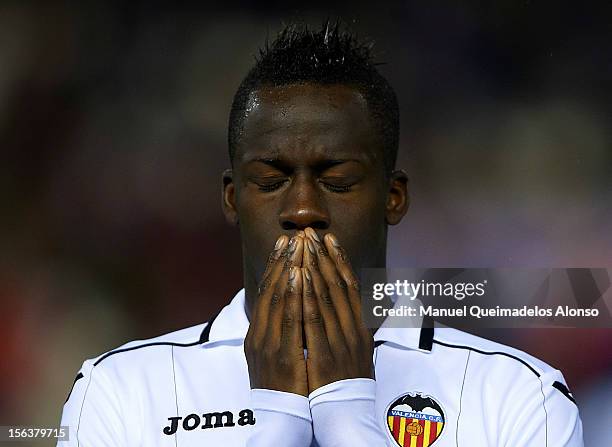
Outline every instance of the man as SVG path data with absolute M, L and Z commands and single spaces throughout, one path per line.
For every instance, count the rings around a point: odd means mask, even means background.
M 407 177 L 394 168 L 398 144 L 398 107 L 394 91 L 374 67 L 369 48 L 336 25 L 327 25 L 315 32 L 296 26 L 286 27 L 272 44 L 266 47 L 236 93 L 229 121 L 229 146 L 232 169 L 223 173 L 223 208 L 226 218 L 241 231 L 245 286 L 217 316 L 204 324 L 145 341 L 132 342 L 84 363 L 64 408 L 62 425 L 69 425 L 72 446 L 189 446 L 193 445 L 306 446 L 582 446 L 582 429 L 577 409 L 559 371 L 522 352 L 450 328 L 379 329 L 372 334 L 362 320 L 358 273 L 365 267 L 385 267 L 387 226 L 399 223 L 408 208 Z

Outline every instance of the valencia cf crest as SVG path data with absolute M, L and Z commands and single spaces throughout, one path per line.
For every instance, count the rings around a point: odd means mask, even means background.
M 390 434 L 396 442 L 398 446 L 405 447 L 410 447 L 414 446 L 423 447 L 428 447 L 433 445 L 437 439 L 441 436 L 445 421 L 445 415 L 439 403 L 431 397 L 418 392 L 408 393 L 400 397 L 389 406 L 387 412 L 387 424 Z

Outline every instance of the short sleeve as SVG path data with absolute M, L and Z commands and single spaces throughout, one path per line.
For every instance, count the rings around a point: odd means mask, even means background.
M 57 447 L 70 447 L 74 446 L 85 447 L 111 447 L 128 446 L 120 403 L 115 389 L 102 368 L 94 367 L 93 360 L 88 360 L 83 365 L 76 377 L 71 391 L 65 403 L 61 419 L 61 426 L 68 426 L 69 442 L 59 442 Z
M 557 370 L 552 370 L 539 376 L 533 385 L 533 392 L 520 393 L 506 400 L 508 406 L 514 406 L 511 410 L 517 416 L 504 421 L 512 427 L 505 427 L 504 432 L 511 434 L 503 445 L 510 447 L 584 447 L 582 425 L 577 405 L 566 384 L 561 372 Z M 520 399 L 521 394 L 524 398 Z

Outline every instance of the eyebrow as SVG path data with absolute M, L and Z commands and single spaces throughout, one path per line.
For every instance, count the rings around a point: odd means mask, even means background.
M 291 168 L 286 162 L 279 158 L 260 157 L 256 157 L 245 161 L 247 163 L 255 162 L 259 162 L 283 171 L 287 171 L 291 169 Z M 347 159 L 331 159 L 323 160 L 319 162 L 315 163 L 314 168 L 320 170 L 324 170 L 340 164 L 351 162 L 361 163 L 364 161 L 357 159 L 349 158 Z

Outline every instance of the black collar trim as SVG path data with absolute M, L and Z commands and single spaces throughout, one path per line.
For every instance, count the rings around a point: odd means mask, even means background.
M 217 312 L 212 318 L 211 317 L 202 332 L 200 336 L 199 343 L 202 344 L 208 342 L 209 340 L 210 331 L 212 327 L 213 323 L 219 314 L 219 312 Z
M 430 351 L 432 350 L 434 334 L 434 321 L 429 317 L 425 317 L 422 322 L 422 324 L 419 341 L 419 349 L 422 350 Z

